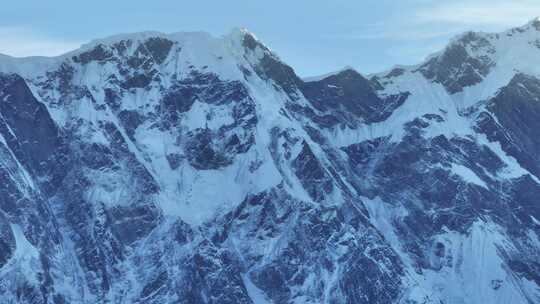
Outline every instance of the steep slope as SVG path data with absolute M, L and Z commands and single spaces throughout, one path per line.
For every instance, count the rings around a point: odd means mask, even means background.
M 455 39 L 445 50 L 430 57 L 425 63 L 367 77 L 349 69 L 305 82 L 252 34 L 240 29 L 218 39 L 203 33 L 166 34 L 150 32 L 116 36 L 91 42 L 80 49 L 56 58 L 0 58 L 0 177 L 4 186 L 0 191 L 0 298 L 7 303 L 530 303 L 540 302 L 540 220 L 539 141 L 537 129 L 540 76 L 534 63 L 540 60 L 540 23 L 536 21 L 501 34 L 468 33 Z

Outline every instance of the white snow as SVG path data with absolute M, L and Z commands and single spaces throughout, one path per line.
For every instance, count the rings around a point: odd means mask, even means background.
M 21 227 L 17 224 L 11 224 L 11 229 L 15 240 L 16 248 L 8 262 L 0 269 L 0 277 L 10 271 L 14 271 L 18 274 L 23 275 L 27 280 L 33 284 L 39 284 L 36 274 L 36 270 L 40 269 L 39 252 L 26 238 Z
M 504 235 L 496 225 L 488 222 L 477 221 L 472 227 L 468 235 L 461 235 L 456 232 L 448 232 L 438 237 L 438 241 L 445 245 L 445 255 L 443 259 L 444 266 L 441 271 L 426 270 L 423 276 L 417 276 L 418 283 L 426 289 L 434 291 L 440 298 L 445 299 L 450 303 L 492 303 L 496 304 L 515 303 L 527 303 L 525 297 L 516 286 L 512 274 L 507 271 L 503 261 L 499 254 L 499 247 L 507 249 L 509 245 Z M 494 282 L 501 282 L 499 289 L 493 288 Z
M 242 277 L 245 286 L 250 297 L 254 304 L 270 304 L 272 303 L 268 298 L 263 291 L 256 287 L 253 283 L 249 278 L 248 274 L 243 274 Z
M 470 169 L 460 164 L 457 164 L 453 163 L 451 168 L 451 172 L 456 175 L 460 176 L 463 180 L 469 183 L 475 184 L 484 188 L 488 189 L 488 187 L 484 181 L 476 174 Z
M 218 130 L 222 126 L 234 123 L 235 122 L 231 108 L 227 106 L 220 106 L 212 105 L 196 100 L 190 110 L 183 115 L 182 124 L 186 126 L 190 130 L 194 130 L 199 128 L 203 129 L 207 128 L 213 130 Z
M 30 197 L 30 192 L 37 189 L 33 179 L 29 173 L 24 166 L 20 163 L 19 159 L 15 156 L 13 152 L 9 147 L 5 139 L 1 133 L 0 135 L 0 144 L 3 144 L 0 147 L 0 164 L 3 169 L 6 169 L 13 181 L 15 181 L 19 189 L 26 197 Z
M 362 196 L 362 201 L 368 212 L 370 221 L 383 235 L 388 243 L 389 243 L 396 252 L 401 252 L 399 237 L 396 234 L 394 230 L 394 221 L 398 221 L 407 215 L 407 210 L 402 206 L 394 206 L 383 201 L 378 197 L 371 199 Z

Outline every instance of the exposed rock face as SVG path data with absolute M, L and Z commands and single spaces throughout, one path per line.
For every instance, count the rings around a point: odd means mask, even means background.
M 496 51 L 489 39 L 481 35 L 473 32 L 469 32 L 450 44 L 440 55 L 432 58 L 420 67 L 419 71 L 427 78 L 441 84 L 451 93 L 461 92 L 464 87 L 476 85 L 482 81 L 496 64 L 491 57 Z
M 379 97 L 376 91 L 377 83 L 372 83 L 357 72 L 351 69 L 347 69 L 318 81 L 308 82 L 302 85 L 302 91 L 304 95 L 311 103 L 315 109 L 329 116 L 336 118 L 335 123 L 341 122 L 345 122 L 349 125 L 354 126 L 363 123 L 370 123 L 383 121 L 391 115 L 393 111 L 403 103 L 406 99 L 408 94 L 404 93 L 386 97 Z
M 537 156 L 540 152 L 540 133 L 539 135 L 540 122 L 536 118 L 540 113 L 540 79 L 523 74 L 517 74 L 512 79 L 508 85 L 501 89 L 497 95 L 487 105 L 487 112 L 482 113 L 479 119 L 479 130 L 485 133 L 492 140 L 499 141 L 506 152 L 516 158 L 522 166 L 538 176 L 540 173 L 540 164 Z
M 381 303 L 534 303 L 540 302 L 540 124 L 540 52 L 536 43 L 540 38 L 537 22 L 499 34 L 468 33 L 454 40 L 445 50 L 416 67 L 400 67 L 368 78 L 351 69 L 306 82 L 249 32 L 240 29 L 220 39 L 201 33 L 143 33 L 113 37 L 91 43 L 69 54 L 55 58 L 0 59 L 0 280 L 0 302 L 13 303 Z M 516 61 L 513 52 L 528 59 Z

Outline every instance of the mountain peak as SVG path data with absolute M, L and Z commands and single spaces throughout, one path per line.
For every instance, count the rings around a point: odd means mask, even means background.
M 540 17 L 535 17 L 528 22 L 521 26 L 516 27 L 509 30 L 505 32 L 507 35 L 512 35 L 516 33 L 532 33 L 535 35 L 537 34 L 534 32 L 540 32 Z
M 86 50 L 91 49 L 99 45 L 112 45 L 124 41 L 128 41 L 141 43 L 153 38 L 158 38 L 167 39 L 174 42 L 210 40 L 215 38 L 207 32 L 201 31 L 186 32 L 180 31 L 182 32 L 167 33 L 156 31 L 144 31 L 140 32 L 136 32 L 113 35 L 102 38 L 95 39 L 85 44 L 83 44 L 79 50 Z
M 537 30 L 539 30 L 540 32 L 540 17 L 536 17 L 534 18 L 526 24 L 526 26 L 533 27 Z
M 321 75 L 304 77 L 302 81 L 309 82 L 314 82 L 319 81 L 332 76 L 340 74 L 346 72 L 352 73 L 356 73 L 360 74 L 354 67 L 350 66 L 347 65 L 340 69 L 332 72 L 323 74 Z
M 255 34 L 244 27 L 240 28 L 234 28 L 228 36 L 230 40 L 239 42 L 244 47 L 251 50 L 255 50 L 258 46 L 265 51 L 271 52 L 268 46 L 267 46 L 261 41 L 258 38 Z
M 235 36 L 239 36 L 243 37 L 246 36 L 250 36 L 258 40 L 255 34 L 245 27 L 234 27 L 230 32 L 229 36 L 230 35 Z

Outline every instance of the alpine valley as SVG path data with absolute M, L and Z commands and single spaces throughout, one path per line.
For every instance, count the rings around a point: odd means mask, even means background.
M 453 39 L 445 49 L 415 66 L 400 66 L 386 72 L 367 76 L 349 68 L 317 78 L 303 79 L 251 33 L 241 28 L 219 38 L 203 33 L 134 33 L 97 40 L 59 57 L 14 58 L 0 54 L 0 302 L 30 304 L 150 303 L 219 304 L 343 303 L 460 304 L 497 303 L 527 304 L 540 303 L 540 19 L 523 26 L 496 34 L 468 32 Z

